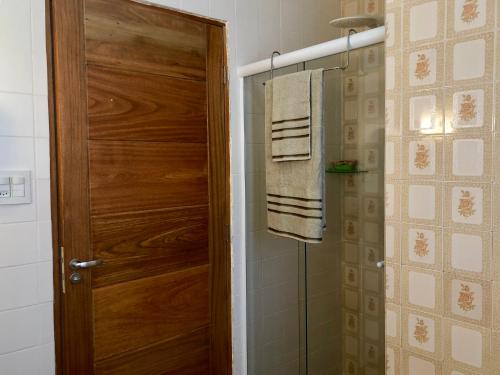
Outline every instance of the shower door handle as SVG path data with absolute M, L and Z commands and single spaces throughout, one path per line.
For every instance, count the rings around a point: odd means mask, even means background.
M 384 268 L 385 264 L 385 262 L 383 259 L 382 261 L 378 261 L 376 264 L 377 268 L 381 269 Z

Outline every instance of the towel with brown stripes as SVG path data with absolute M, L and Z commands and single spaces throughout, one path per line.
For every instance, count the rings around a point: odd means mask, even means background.
M 306 160 L 311 159 L 311 71 L 309 70 L 278 77 L 273 80 L 272 121 L 272 157 L 273 161 L 277 162 L 297 160 Z
M 323 139 L 323 70 L 305 71 L 304 76 L 310 76 L 310 130 L 310 158 L 305 160 L 297 160 L 282 162 L 275 162 L 273 151 L 275 128 L 273 122 L 274 108 L 273 103 L 275 91 L 273 87 L 277 79 L 267 82 L 266 87 L 265 133 L 267 213 L 268 231 L 276 235 L 292 238 L 306 242 L 315 243 L 321 243 L 326 222 L 325 217 L 324 180 L 325 173 Z

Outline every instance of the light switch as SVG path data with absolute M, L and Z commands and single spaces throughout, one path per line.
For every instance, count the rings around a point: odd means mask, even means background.
M 0 205 L 30 204 L 32 202 L 31 195 L 31 171 L 0 171 Z
M 11 177 L 11 193 L 12 197 L 25 197 L 25 178 L 22 176 Z
M 9 177 L 0 177 L 0 199 L 4 198 L 2 199 L 10 198 L 11 194 L 10 179 Z

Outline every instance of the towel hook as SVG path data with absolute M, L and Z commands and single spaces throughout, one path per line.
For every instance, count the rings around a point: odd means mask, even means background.
M 347 36 L 347 51 L 346 49 L 347 55 L 347 61 L 345 65 L 333 67 L 332 68 L 324 69 L 324 71 L 341 70 L 345 70 L 349 67 L 350 63 L 350 54 L 351 48 L 350 39 L 353 34 L 357 33 L 358 32 L 354 29 L 350 29 Z
M 336 70 L 346 70 L 350 65 L 350 58 L 351 46 L 350 39 L 353 34 L 357 33 L 358 32 L 354 29 L 350 29 L 347 35 L 347 50 L 346 48 L 347 56 L 347 60 L 345 64 L 343 65 L 324 69 L 323 72 L 331 71 Z M 282 54 L 278 51 L 273 51 L 272 55 L 271 56 L 271 71 L 270 69 L 271 81 L 274 77 L 274 72 L 275 68 L 274 63 L 274 59 L 276 55 L 280 55 Z M 267 84 L 264 81 L 263 85 Z
M 273 51 L 272 55 L 271 56 L 271 72 L 270 70 L 271 75 L 271 79 L 275 78 L 274 77 L 274 72 L 275 68 L 274 63 L 274 59 L 276 55 L 280 56 L 282 54 L 278 51 Z

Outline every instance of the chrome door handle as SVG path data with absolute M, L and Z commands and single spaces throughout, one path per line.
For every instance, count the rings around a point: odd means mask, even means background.
M 103 264 L 104 262 L 100 259 L 88 261 L 81 261 L 77 259 L 72 259 L 69 263 L 70 268 L 74 270 L 85 269 L 86 269 L 99 266 Z
M 381 269 L 384 268 L 385 264 L 385 260 L 384 262 L 383 260 L 376 263 L 377 268 Z

